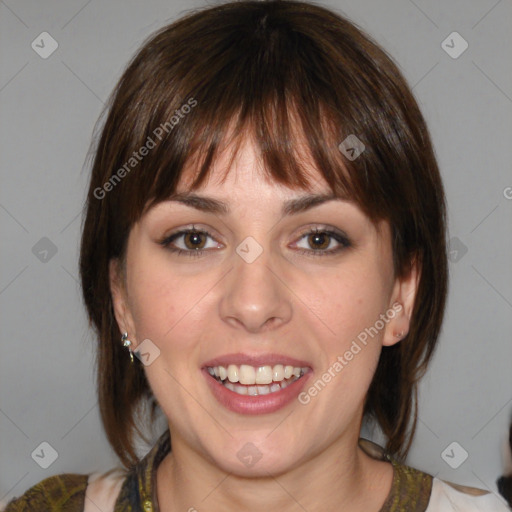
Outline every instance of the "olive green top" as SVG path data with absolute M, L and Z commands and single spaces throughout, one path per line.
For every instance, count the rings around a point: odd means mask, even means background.
M 26 491 L 24 495 L 9 502 L 4 512 L 26 512 L 30 511 L 47 512 L 84 512 L 85 493 L 89 476 L 81 474 L 62 474 L 47 478 Z M 159 512 L 156 490 L 156 471 L 160 463 L 170 451 L 170 439 L 169 430 L 165 431 L 155 445 L 141 461 L 129 471 L 123 483 L 113 512 Z M 360 446 L 372 457 L 388 461 L 393 465 L 394 473 L 391 490 L 380 512 L 425 512 L 430 498 L 433 476 L 401 464 L 386 455 L 375 444 L 361 439 Z

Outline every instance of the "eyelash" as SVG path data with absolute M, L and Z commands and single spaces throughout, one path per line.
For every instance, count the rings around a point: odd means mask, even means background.
M 171 234 L 159 242 L 160 244 L 168 250 L 178 255 L 185 255 L 191 257 L 199 257 L 209 250 L 199 249 L 189 250 L 185 250 L 177 248 L 170 246 L 171 243 L 181 236 L 191 233 L 202 234 L 214 239 L 211 233 L 204 229 L 197 229 L 193 226 L 192 228 L 184 229 Z
M 311 257 L 326 256 L 335 254 L 351 246 L 352 244 L 346 235 L 337 232 L 329 229 L 323 229 L 315 228 L 304 232 L 300 236 L 298 240 L 299 241 L 310 235 L 319 234 L 324 234 L 338 242 L 339 246 L 334 249 L 324 250 L 302 249 L 296 249 L 298 253 Z M 193 233 L 205 235 L 214 240 L 213 235 L 204 229 L 197 229 L 194 227 L 178 231 L 169 235 L 158 243 L 168 250 L 180 256 L 185 255 L 191 257 L 199 257 L 203 255 L 211 249 L 197 249 L 185 250 L 171 246 L 170 244 L 182 236 L 188 234 Z

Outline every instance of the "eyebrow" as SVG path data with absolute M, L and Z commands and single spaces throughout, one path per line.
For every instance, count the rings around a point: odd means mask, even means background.
M 222 215 L 230 212 L 228 204 L 219 200 L 191 193 L 181 193 L 172 195 L 167 199 L 170 201 L 175 201 L 204 212 Z M 282 216 L 297 214 L 308 210 L 323 203 L 334 200 L 343 200 L 340 197 L 333 194 L 309 194 L 300 197 L 285 201 L 282 207 Z

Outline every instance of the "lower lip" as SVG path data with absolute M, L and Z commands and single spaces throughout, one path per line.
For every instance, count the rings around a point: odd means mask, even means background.
M 242 414 L 253 415 L 276 412 L 297 398 L 299 394 L 304 387 L 312 372 L 307 373 L 287 386 L 286 388 L 264 395 L 248 396 L 250 395 L 241 395 L 228 389 L 209 374 L 207 370 L 203 369 L 203 373 L 210 388 L 217 401 L 231 411 Z

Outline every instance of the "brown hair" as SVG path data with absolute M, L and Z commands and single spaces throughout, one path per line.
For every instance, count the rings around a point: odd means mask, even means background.
M 131 364 L 114 317 L 109 284 L 109 262 L 116 257 L 123 262 L 129 230 L 149 206 L 166 199 L 174 192 L 185 164 L 197 163 L 198 174 L 192 189 L 202 184 L 233 122 L 235 134 L 252 134 L 267 173 L 277 182 L 307 189 L 308 183 L 296 142 L 304 141 L 310 158 L 336 194 L 352 198 L 374 222 L 383 218 L 390 222 L 396 276 L 406 276 L 413 258 L 420 264 L 419 285 L 408 336 L 393 347 L 384 347 L 365 405 L 365 416 L 375 419 L 388 439 L 386 450 L 400 457 L 408 453 L 417 418 L 417 382 L 427 368 L 439 335 L 447 291 L 447 263 L 445 239 L 445 202 L 443 188 L 428 131 L 416 101 L 397 67 L 386 53 L 348 20 L 316 4 L 297 1 L 236 1 L 195 11 L 159 31 L 146 42 L 128 66 L 112 94 L 95 151 L 81 244 L 80 271 L 84 298 L 90 321 L 98 332 L 97 380 L 101 417 L 110 444 L 126 467 L 138 462 L 132 439 L 135 431 L 142 436 L 135 414 L 139 403 L 151 403 L 151 423 L 158 406 L 140 364 Z M 348 158 L 337 146 L 352 133 L 364 143 L 365 151 L 356 159 Z

